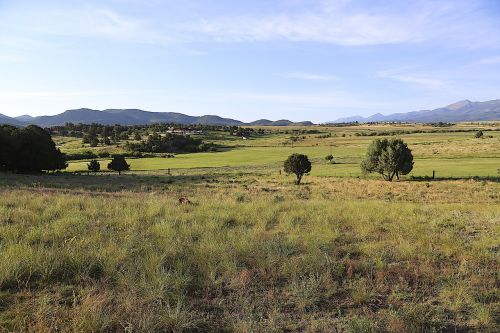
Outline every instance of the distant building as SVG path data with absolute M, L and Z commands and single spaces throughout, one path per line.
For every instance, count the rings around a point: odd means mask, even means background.
M 180 135 L 202 135 L 204 131 L 200 130 L 186 130 L 174 129 L 170 129 L 166 131 L 168 133 Z

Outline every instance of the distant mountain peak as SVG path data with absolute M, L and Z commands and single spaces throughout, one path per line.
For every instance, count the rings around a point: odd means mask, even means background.
M 482 102 L 473 102 L 469 100 L 462 100 L 442 108 L 431 110 L 414 111 L 405 113 L 397 113 L 386 115 L 378 113 L 369 117 L 349 117 L 337 119 L 334 123 L 352 122 L 356 121 L 361 122 L 408 122 L 423 123 L 446 122 L 490 121 L 500 120 L 500 100 L 494 100 Z
M 35 118 L 27 114 L 26 114 L 24 115 L 23 115 L 15 117 L 14 118 L 21 121 L 27 121 L 32 119 Z
M 474 103 L 469 100 L 463 100 L 454 103 L 447 106 L 445 107 L 448 109 L 454 110 L 458 110 L 471 105 Z

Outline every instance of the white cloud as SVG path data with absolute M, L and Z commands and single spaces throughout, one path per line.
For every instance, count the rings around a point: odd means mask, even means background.
M 470 47 L 488 45 L 494 45 L 500 33 L 497 23 L 488 17 L 487 13 L 479 10 L 481 1 L 474 2 L 462 0 L 440 1 L 421 0 L 399 4 L 382 5 L 356 1 L 343 1 L 339 3 L 332 1 L 322 1 L 320 6 L 311 6 L 306 10 L 295 12 L 283 11 L 265 15 L 254 15 L 226 16 L 205 19 L 198 22 L 190 22 L 184 28 L 200 35 L 222 42 L 268 41 L 279 40 L 327 43 L 352 46 L 426 42 L 433 41 Z M 477 38 L 478 34 L 484 37 Z
M 425 87 L 426 88 L 434 89 L 441 88 L 448 84 L 448 82 L 443 80 L 430 77 L 430 76 L 418 74 L 411 74 L 399 73 L 392 71 L 382 71 L 377 74 L 378 77 L 382 78 L 395 80 L 400 82 L 413 84 Z
M 395 25 L 402 27 L 404 23 L 404 19 L 391 19 L 363 14 L 341 16 L 335 17 L 329 14 L 317 14 L 308 13 L 296 15 L 280 14 L 267 17 L 239 17 L 223 18 L 215 20 L 204 20 L 195 25 L 191 25 L 196 32 L 222 42 L 267 41 L 278 39 L 293 41 L 319 42 L 345 45 L 370 45 L 398 43 L 421 40 L 420 36 L 406 28 L 393 29 Z
M 314 73 L 302 72 L 293 72 L 285 75 L 286 78 L 297 79 L 301 80 L 314 81 L 333 81 L 339 79 L 335 76 L 331 75 L 316 74 Z
M 198 0 L 182 6 L 192 10 L 182 10 L 174 3 L 166 4 L 161 2 L 139 6 L 136 11 L 130 11 L 126 14 L 118 8 L 103 4 L 68 7 L 60 6 L 54 9 L 33 9 L 1 15 L 0 29 L 3 24 L 15 29 L 28 30 L 32 32 L 68 36 L 100 37 L 135 42 L 161 44 L 199 42 L 263 42 L 276 40 L 327 43 L 350 46 L 416 43 L 431 41 L 469 47 L 492 46 L 500 42 L 500 31 L 497 20 L 482 5 L 484 1 L 454 0 L 424 0 L 386 4 L 382 1 L 323 0 L 315 2 L 291 1 L 301 6 L 285 5 L 267 5 L 268 11 L 254 10 L 242 15 L 238 5 L 228 4 L 224 15 L 216 15 L 214 11 Z
M 32 35 L 67 36 L 72 36 L 121 40 L 129 42 L 133 42 L 152 43 L 156 44 L 169 42 L 170 40 L 165 33 L 148 20 L 121 14 L 117 11 L 103 7 L 83 6 L 85 7 L 67 8 L 31 9 L 12 13 L 8 16 L 2 18 L 3 22 L 0 25 L 4 26 L 3 31 L 11 30 Z M 23 44 L 21 39 L 14 44 L 17 46 Z M 0 41 L 8 38 L 0 36 Z

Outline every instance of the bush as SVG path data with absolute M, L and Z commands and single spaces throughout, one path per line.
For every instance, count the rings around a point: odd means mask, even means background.
M 101 156 L 99 152 L 99 156 L 94 153 L 90 151 L 85 151 L 87 152 L 78 153 L 68 154 L 65 156 L 66 160 L 76 160 L 91 159 L 95 159 L 99 157 L 105 157 L 109 156 L 109 152 L 107 156 Z
M 105 158 L 110 156 L 110 153 L 108 152 L 99 152 L 97 155 L 101 158 Z
M 96 160 L 91 160 L 87 166 L 89 171 L 91 171 L 96 172 L 100 170 L 100 163 Z

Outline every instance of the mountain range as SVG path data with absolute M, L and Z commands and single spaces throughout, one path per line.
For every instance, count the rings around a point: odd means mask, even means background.
M 180 113 L 168 112 L 152 112 L 135 109 L 116 109 L 96 110 L 83 108 L 81 109 L 68 110 L 58 115 L 33 117 L 29 115 L 24 115 L 13 118 L 0 114 L 0 123 L 4 123 L 17 126 L 25 126 L 30 124 L 34 124 L 43 127 L 62 125 L 69 122 L 74 123 L 96 123 L 108 125 L 144 125 L 158 123 L 174 123 L 188 125 L 198 124 L 211 125 L 242 126 L 242 125 L 273 126 L 304 125 L 303 126 L 313 125 L 313 122 L 294 122 L 287 120 L 282 120 L 274 121 L 263 119 L 248 123 L 228 118 L 224 118 L 215 115 L 191 116 Z
M 368 117 L 355 116 L 351 117 L 340 118 L 330 123 L 366 122 L 402 122 L 425 123 L 448 122 L 486 121 L 496 120 L 500 120 L 500 99 L 482 102 L 474 102 L 467 100 L 460 101 L 438 109 L 416 111 L 404 113 L 397 113 L 386 115 L 378 113 Z
M 213 115 L 193 116 L 172 112 L 152 112 L 135 109 L 116 109 L 96 110 L 83 108 L 81 109 L 68 110 L 60 114 L 49 116 L 41 116 L 33 117 L 29 115 L 24 115 L 16 117 L 10 117 L 0 114 L 0 124 L 8 124 L 16 126 L 25 126 L 31 124 L 47 127 L 65 124 L 69 122 L 74 123 L 98 123 L 108 125 L 144 125 L 156 123 L 174 123 L 188 125 L 200 124 L 211 125 L 242 126 L 283 126 L 298 125 L 305 126 L 314 125 L 311 121 L 295 122 L 286 119 L 274 121 L 262 119 L 247 123 L 237 120 Z M 438 109 L 417 111 L 384 115 L 379 113 L 368 117 L 353 116 L 353 117 L 340 118 L 330 123 L 365 122 L 410 122 L 421 123 L 479 121 L 500 120 L 500 99 L 483 102 L 472 102 L 468 100 L 460 101 Z

